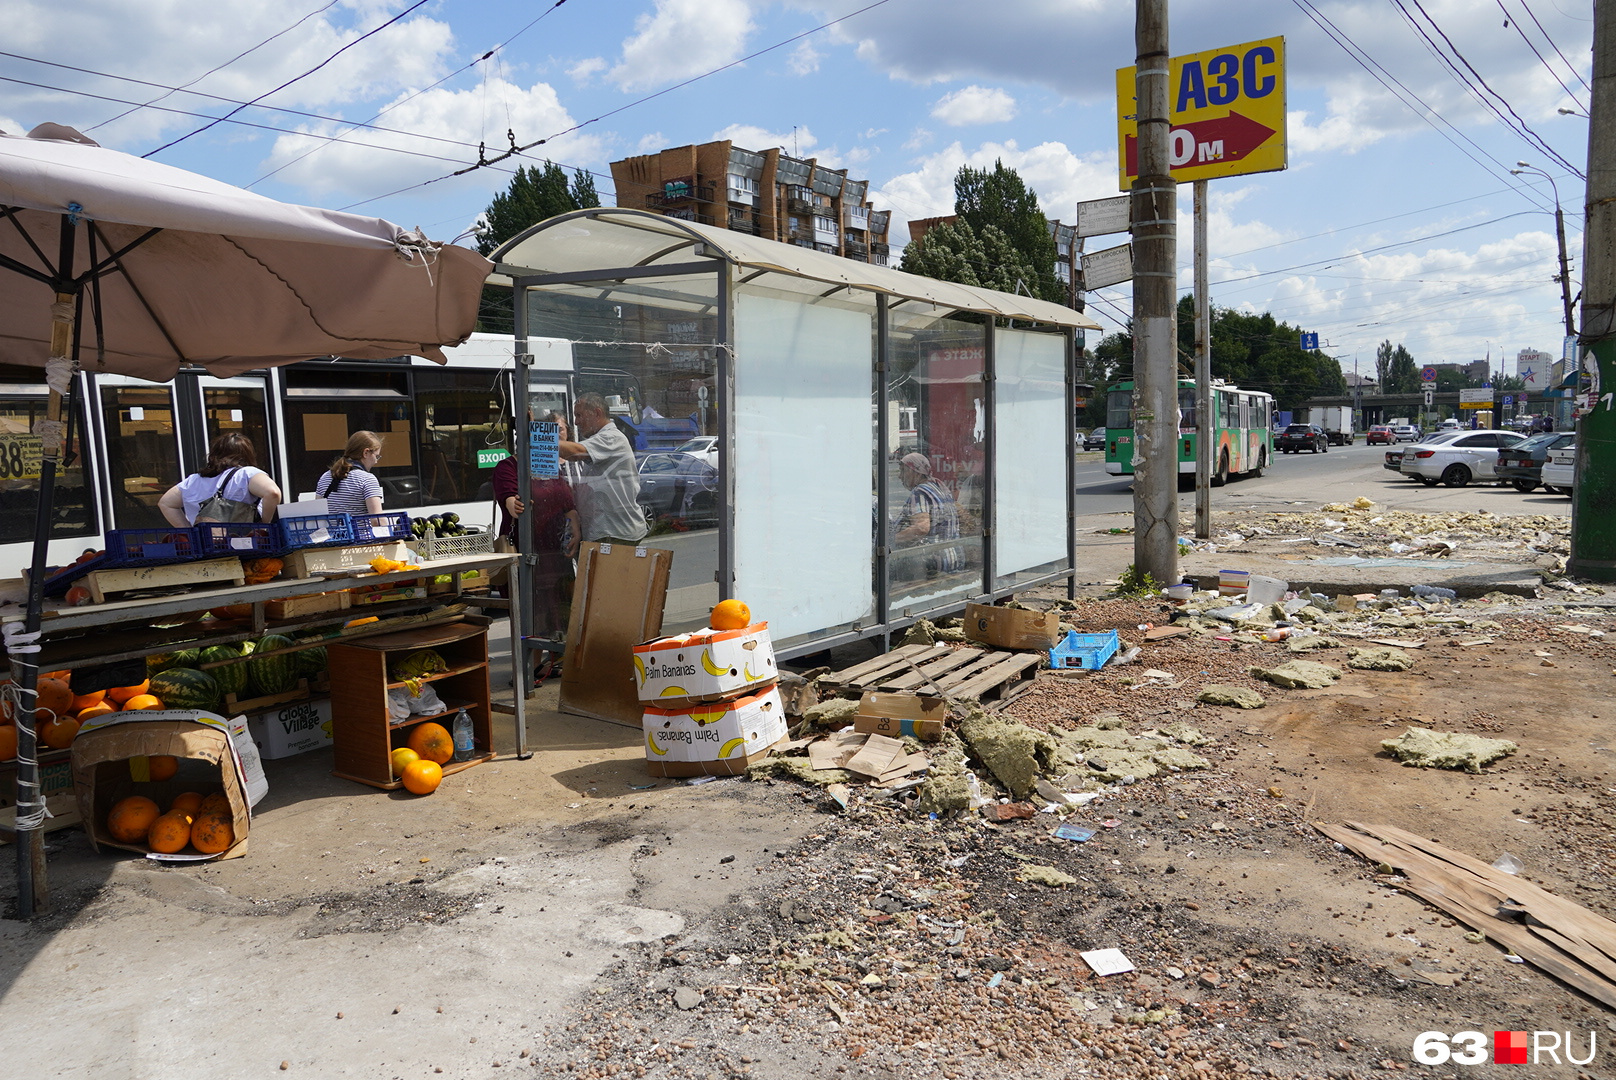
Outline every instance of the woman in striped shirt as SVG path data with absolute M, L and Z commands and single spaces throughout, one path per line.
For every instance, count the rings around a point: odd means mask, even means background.
M 379 481 L 370 470 L 379 462 L 382 450 L 381 438 L 375 432 L 360 430 L 351 435 L 342 454 L 338 456 L 316 484 L 315 496 L 328 499 L 328 511 L 332 513 L 379 514 L 383 512 L 382 491 Z

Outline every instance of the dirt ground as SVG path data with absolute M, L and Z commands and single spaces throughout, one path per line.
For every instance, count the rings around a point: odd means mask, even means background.
M 1205 733 L 1210 767 L 1122 785 L 1068 818 L 1096 831 L 1085 843 L 1054 838 L 1051 814 L 996 825 L 971 814 L 920 815 L 863 788 L 844 811 L 818 788 L 791 781 L 720 780 L 697 786 L 645 777 L 638 732 L 543 711 L 534 722 L 535 759 L 500 761 L 456 776 L 428 800 L 378 793 L 329 777 L 321 753 L 270 763 L 271 794 L 257 814 L 248 858 L 181 870 L 90 851 L 77 829 L 51 836 L 54 909 L 30 925 L 0 922 L 0 1052 L 16 1076 L 498 1076 L 511 1067 L 582 1077 L 1209 1077 L 1363 1077 L 1407 1068 L 1439 1076 L 1616 1076 L 1613 1013 L 1456 926 L 1310 825 L 1348 820 L 1399 826 L 1490 862 L 1508 852 L 1528 878 L 1609 918 L 1616 844 L 1615 647 L 1570 625 L 1616 632 L 1609 608 L 1594 594 L 1551 603 L 1466 601 L 1454 613 L 1498 623 L 1484 634 L 1422 629 L 1409 672 L 1347 670 L 1339 648 L 1307 654 L 1346 672 L 1329 690 L 1280 690 L 1245 673 L 1289 658 L 1284 645 L 1183 637 L 1146 645 L 1137 663 L 1071 680 L 1048 672 L 1004 711 L 1036 727 L 1070 727 L 1113 713 L 1135 732 L 1184 719 Z M 1427 1031 L 1568 1031 L 1580 1057 L 1592 1032 L 1598 1052 L 1590 1065 L 1422 1067 L 1410 1055 L 1415 1035 Z M 1379 745 L 1412 725 L 1512 739 L 1521 749 L 1478 775 L 1401 767 Z M 1117 628 L 1131 642 L 1172 614 L 1161 601 L 1086 599 L 1072 617 L 1085 629 Z M 1268 700 L 1254 711 L 1195 704 L 1206 682 L 1249 685 Z M 1099 978 L 1077 954 L 1117 947 L 1137 970 Z M 1019 879 L 1035 863 L 1076 879 L 1058 889 Z

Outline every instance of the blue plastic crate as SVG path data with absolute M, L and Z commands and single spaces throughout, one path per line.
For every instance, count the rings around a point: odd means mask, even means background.
M 106 532 L 106 552 L 110 567 L 157 565 L 191 560 L 201 557 L 201 547 L 194 527 L 165 526 L 161 528 L 116 529 Z
M 46 578 L 43 586 L 44 594 L 49 597 L 58 597 L 64 595 L 73 583 L 95 570 L 111 568 L 113 564 L 105 551 L 95 557 L 82 563 L 77 563 L 61 568 L 57 572 Z
M 411 539 L 413 535 L 410 516 L 402 510 L 377 514 L 350 514 L 355 543 L 369 543 Z
M 1096 634 L 1084 634 L 1070 630 L 1064 639 L 1048 650 L 1051 669 L 1070 669 L 1099 670 L 1120 648 L 1120 640 L 1117 631 L 1111 630 Z
M 281 552 L 299 548 L 348 544 L 353 542 L 353 532 L 350 516 L 343 513 L 276 519 L 279 541 L 277 547 Z
M 222 555 L 234 555 L 244 557 L 267 555 L 278 550 L 281 540 L 280 533 L 273 523 L 240 523 L 206 522 L 194 526 L 202 554 L 209 556 Z

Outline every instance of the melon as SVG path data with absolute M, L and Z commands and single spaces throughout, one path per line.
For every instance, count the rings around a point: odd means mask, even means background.
M 214 663 L 229 660 L 239 661 L 208 669 L 207 673 L 215 680 L 221 696 L 228 694 L 242 695 L 247 684 L 248 676 L 246 663 L 238 660 L 240 654 L 234 646 L 220 645 L 201 650 L 200 659 L 201 663 Z
M 168 667 L 183 667 L 194 668 L 199 661 L 200 649 L 195 648 L 181 649 L 173 654 L 173 662 Z
M 268 695 L 283 693 L 294 688 L 299 678 L 297 654 L 288 652 L 273 656 L 256 655 L 288 647 L 294 643 L 287 636 L 271 634 L 267 635 L 256 643 L 253 657 L 246 662 L 250 683 L 257 693 Z
M 314 648 L 306 649 L 294 654 L 297 672 L 300 676 L 310 676 L 324 670 L 328 667 L 328 657 L 326 648 L 322 646 Z
M 222 695 L 217 681 L 211 674 L 192 668 L 171 668 L 152 677 L 147 692 L 160 699 L 166 708 L 216 711 Z
M 146 665 L 148 677 L 178 665 L 177 653 L 162 653 L 146 656 Z

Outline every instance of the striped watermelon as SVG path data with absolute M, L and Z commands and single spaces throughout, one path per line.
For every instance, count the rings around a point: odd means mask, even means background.
M 242 695 L 246 687 L 248 675 L 246 662 L 235 662 L 212 668 L 207 672 L 216 682 L 221 696 L 229 694 Z M 203 649 L 200 655 L 200 661 L 204 663 L 216 663 L 229 660 L 237 660 L 241 654 L 235 646 L 221 645 Z
M 322 646 L 314 648 L 306 649 L 294 654 L 297 673 L 301 676 L 311 676 L 326 669 L 328 665 L 328 657 L 326 648 Z
M 148 676 L 153 675 L 178 665 L 177 653 L 162 653 L 160 654 L 153 654 L 146 657 L 146 665 Z
M 286 636 L 271 634 L 259 640 L 255 646 L 255 655 L 246 662 L 250 683 L 257 693 L 266 695 L 282 693 L 295 687 L 299 677 L 296 653 L 286 653 L 274 656 L 262 656 L 256 655 L 291 646 L 294 642 Z
M 211 674 L 196 669 L 175 667 L 157 674 L 150 679 L 149 692 L 159 698 L 167 709 L 192 709 L 215 711 L 221 698 L 219 684 Z
M 168 667 L 193 667 L 200 662 L 200 649 L 194 648 L 178 650 L 173 654 L 174 662 Z

